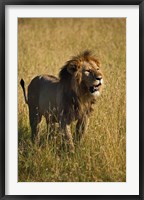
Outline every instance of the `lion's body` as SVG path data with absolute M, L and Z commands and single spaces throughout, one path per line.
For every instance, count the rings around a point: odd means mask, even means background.
M 49 75 L 39 76 L 35 77 L 31 82 L 28 87 L 28 97 L 27 101 L 29 108 L 29 113 L 30 123 L 32 131 L 32 139 L 34 139 L 38 131 L 37 127 L 41 120 L 41 117 L 44 116 L 48 125 L 48 122 L 51 126 L 58 122 L 60 126 L 64 133 L 64 137 L 69 145 L 70 149 L 74 149 L 73 141 L 72 136 L 70 130 L 70 124 L 77 119 L 76 132 L 74 137 L 77 142 L 81 137 L 85 131 L 88 119 L 88 116 L 92 110 L 92 105 L 95 101 L 96 97 L 99 96 L 100 91 L 102 83 L 102 74 L 99 69 L 99 63 L 89 52 L 85 52 L 78 56 L 67 62 L 65 66 L 61 70 L 59 74 L 59 78 L 54 77 Z M 25 96 L 24 80 L 22 85 Z
M 58 102 L 58 94 L 59 86 L 59 82 L 56 78 L 47 76 L 46 76 L 39 77 L 39 81 L 41 84 L 41 90 L 39 96 L 39 110 L 44 116 L 49 113 L 55 115 L 55 120 L 57 117 L 57 111 L 59 106 L 57 102 Z

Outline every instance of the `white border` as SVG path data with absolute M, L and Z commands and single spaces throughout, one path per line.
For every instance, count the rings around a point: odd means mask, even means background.
M 5 13 L 6 19 L 6 59 L 6 131 L 6 157 L 5 161 L 6 167 L 6 186 L 5 184 L 6 191 L 6 195 L 138 195 L 139 193 L 139 6 L 133 6 L 81 6 L 18 6 L 10 5 L 6 7 Z M 127 17 L 127 92 L 127 163 L 127 183 L 17 183 L 17 174 L 18 170 L 17 165 L 17 64 L 17 17 L 103 17 Z

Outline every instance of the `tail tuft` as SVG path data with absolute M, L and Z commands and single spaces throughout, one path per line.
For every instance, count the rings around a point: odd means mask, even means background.
M 22 87 L 23 89 L 24 87 L 24 81 L 25 80 L 21 79 L 20 84 Z
M 25 87 L 25 83 L 23 79 L 21 79 L 20 84 L 23 90 L 24 96 L 24 98 L 27 105 L 28 103 L 28 101 L 26 96 Z

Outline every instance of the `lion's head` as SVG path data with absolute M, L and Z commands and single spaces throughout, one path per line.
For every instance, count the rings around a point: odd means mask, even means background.
M 71 58 L 73 59 L 69 60 L 61 70 L 59 74 L 60 80 L 60 81 L 66 83 L 64 84 L 67 88 L 71 89 L 81 96 L 85 95 L 85 96 L 89 97 L 87 96 L 95 97 L 100 95 L 101 87 L 103 83 L 103 76 L 101 70 L 100 64 L 98 60 L 94 57 L 90 51 L 84 51 L 84 52 L 77 56 Z

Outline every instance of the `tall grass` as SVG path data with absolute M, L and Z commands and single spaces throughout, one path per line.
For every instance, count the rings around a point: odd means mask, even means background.
M 18 22 L 18 79 L 24 78 L 27 86 L 33 77 L 39 74 L 47 74 L 58 75 L 59 70 L 70 57 L 86 49 L 92 49 L 101 62 L 104 75 L 104 80 L 105 86 L 102 94 L 97 101 L 94 111 L 91 116 L 88 130 L 80 144 L 76 149 L 75 155 L 67 155 L 65 152 L 57 153 L 58 147 L 58 132 L 55 136 L 52 141 L 48 142 L 47 137 L 45 120 L 43 119 L 40 125 L 40 144 L 32 144 L 30 139 L 31 135 L 28 116 L 28 109 L 23 97 L 23 93 L 19 84 L 18 87 L 18 174 L 18 180 L 22 182 L 86 182 L 122 182 L 126 181 L 126 53 L 126 22 L 124 18 L 74 19 L 27 19 L 21 18 Z M 75 128 L 72 125 L 72 130 Z

